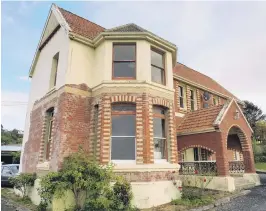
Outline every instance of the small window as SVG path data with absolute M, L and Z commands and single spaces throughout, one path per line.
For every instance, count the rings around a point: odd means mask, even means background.
M 50 155 L 50 151 L 51 145 L 53 128 L 54 118 L 53 119 L 54 115 L 54 108 L 49 108 L 51 109 L 47 110 L 46 114 L 47 120 L 46 131 L 45 148 L 45 159 L 48 160 L 49 160 Z
M 97 141 L 98 125 L 98 121 L 99 109 L 99 105 L 95 105 L 94 108 L 94 133 L 93 148 L 93 154 L 95 159 L 97 147 Z
M 114 44 L 113 47 L 113 78 L 116 79 L 136 79 L 136 44 Z
M 191 110 L 194 111 L 195 109 L 195 95 L 193 90 L 190 90 L 190 100 Z
M 218 98 L 215 96 L 213 96 L 213 105 L 218 105 Z
M 178 90 L 179 98 L 179 102 L 180 108 L 184 108 L 185 107 L 184 102 L 184 88 L 181 86 L 178 87 L 179 91 Z
M 50 80 L 50 84 L 49 88 L 51 89 L 55 87 L 56 86 L 57 78 L 58 63 L 59 59 L 59 51 L 53 58 L 52 62 L 52 66 Z
M 111 160 L 116 161 L 135 161 L 135 144 L 136 122 L 136 109 L 135 105 L 127 104 L 114 104 L 112 107 L 112 126 L 111 149 Z
M 162 53 L 160 53 L 154 50 L 151 50 L 151 67 L 152 81 L 161 84 L 165 84 L 165 77 L 164 60 L 164 54 Z
M 166 126 L 165 109 L 162 107 L 158 106 L 154 106 L 153 109 L 153 124 L 154 142 L 154 159 L 159 160 L 166 159 L 166 149 L 167 151 L 166 142 Z

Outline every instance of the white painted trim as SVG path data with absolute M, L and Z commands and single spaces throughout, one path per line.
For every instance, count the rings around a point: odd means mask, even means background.
M 177 112 L 175 112 L 175 116 L 178 117 L 184 117 L 185 115 L 185 114 Z
M 180 165 L 178 164 L 173 164 L 167 162 L 165 163 L 144 164 L 118 164 L 114 166 L 113 171 L 116 172 L 144 172 L 161 171 L 166 171 L 173 170 L 178 171 L 180 167 Z
M 224 117 L 228 111 L 233 101 L 232 99 L 230 102 L 230 103 L 225 104 L 219 113 L 215 120 L 213 124 L 215 126 L 219 126 L 222 121 L 223 121 Z
M 211 128 L 213 127 L 209 128 L 197 131 L 182 132 L 178 132 L 177 135 L 177 136 L 181 136 L 190 135 L 204 133 L 212 132 L 216 132 L 218 131 L 214 129 L 216 128 Z
M 236 99 L 233 99 L 235 102 L 237 106 L 237 107 L 242 115 L 247 124 L 250 129 L 252 133 L 254 132 L 247 120 L 244 114 L 243 113 L 241 108 L 240 108 L 238 104 L 235 100 Z

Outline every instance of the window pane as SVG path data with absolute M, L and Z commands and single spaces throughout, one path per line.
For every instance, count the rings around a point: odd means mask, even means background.
M 114 77 L 131 77 L 135 78 L 135 62 L 114 62 Z
M 134 111 L 136 110 L 136 106 L 131 104 L 114 104 L 112 107 L 112 111 Z
M 160 118 L 153 118 L 153 125 L 154 137 L 160 137 L 165 138 L 165 120 Z
M 114 160 L 135 160 L 135 137 L 112 137 L 111 155 L 111 159 Z
M 179 96 L 183 96 L 183 87 L 179 86 Z
M 151 64 L 159 67 L 164 68 L 163 63 L 163 55 L 158 53 L 154 51 L 151 51 Z
M 194 111 L 194 100 L 191 100 L 191 110 Z
M 165 146 L 166 140 L 164 139 L 158 139 L 154 138 L 154 159 L 165 159 L 165 151 L 166 147 Z
M 126 61 L 131 60 L 135 61 L 135 45 L 114 45 L 114 61 Z
M 135 119 L 135 115 L 122 115 L 118 116 L 112 116 L 112 136 L 135 136 L 135 124 L 136 126 Z
M 190 99 L 193 100 L 194 98 L 194 94 L 193 90 L 190 90 Z
M 184 107 L 183 97 L 179 97 L 179 101 L 180 105 L 181 108 L 185 108 Z
M 164 84 L 164 71 L 162 69 L 152 66 L 152 81 L 157 83 Z
M 153 109 L 153 113 L 160 114 L 165 114 L 165 109 L 159 106 L 154 106 Z

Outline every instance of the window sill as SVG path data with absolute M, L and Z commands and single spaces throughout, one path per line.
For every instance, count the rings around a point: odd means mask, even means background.
M 163 163 L 167 163 L 169 162 L 165 159 L 154 159 L 154 163 L 158 164 Z
M 46 162 L 38 163 L 36 167 L 38 170 L 49 170 L 50 169 L 49 165 L 49 161 L 44 161 Z
M 136 160 L 111 160 L 110 163 L 117 164 L 136 164 Z

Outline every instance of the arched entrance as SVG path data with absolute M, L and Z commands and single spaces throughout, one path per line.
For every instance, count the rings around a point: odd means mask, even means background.
M 251 139 L 245 135 L 243 131 L 239 128 L 241 127 L 235 125 L 230 128 L 228 132 L 226 145 L 227 143 L 227 154 L 226 154 L 229 164 L 229 173 L 232 174 L 237 174 L 250 173 L 255 172 L 254 165 L 254 160 L 251 145 Z

